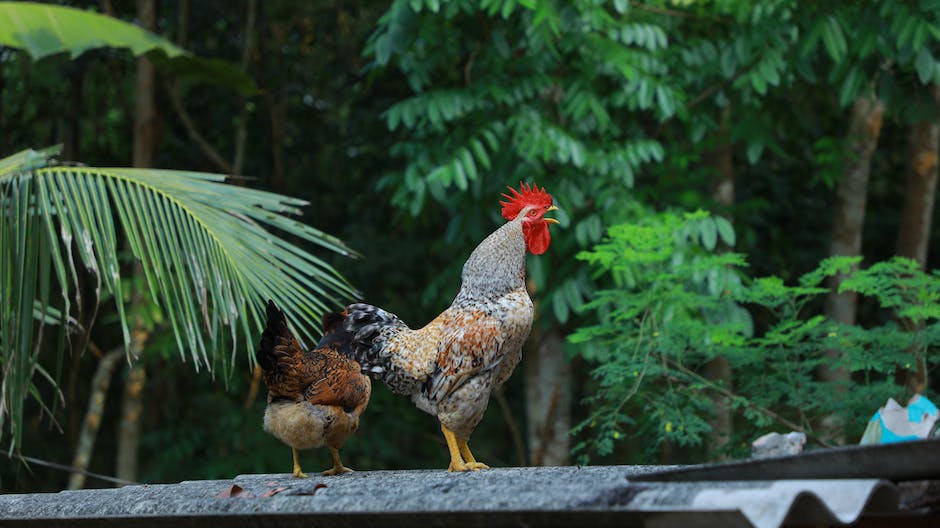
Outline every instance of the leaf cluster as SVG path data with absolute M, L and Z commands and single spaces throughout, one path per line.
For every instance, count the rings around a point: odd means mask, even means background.
M 890 396 L 901 399 L 907 389 L 895 383 L 895 371 L 909 369 L 922 357 L 929 366 L 937 364 L 940 274 L 922 272 L 913 261 L 897 257 L 854 272 L 858 257 L 829 257 L 791 286 L 776 276 L 749 279 L 743 272 L 747 262 L 742 254 L 715 252 L 712 229 L 727 243 L 734 236 L 723 220 L 700 212 L 691 214 L 659 213 L 640 221 L 612 226 L 603 242 L 577 256 L 602 274 L 612 277 L 614 287 L 600 290 L 583 308 L 595 312 L 599 323 L 582 327 L 569 337 L 579 348 L 579 355 L 594 364 L 595 394 L 585 401 L 592 412 L 575 430 L 583 439 L 574 449 L 583 457 L 609 455 L 618 443 L 634 435 L 651 451 L 666 441 L 683 446 L 700 446 L 710 430 L 715 396 L 725 397 L 738 417 L 737 437 L 747 441 L 770 429 L 804 430 L 814 443 L 828 442 L 815 434 L 820 418 L 834 416 L 846 424 L 850 439 L 860 434 L 870 414 Z M 819 284 L 836 273 L 849 273 L 841 289 L 872 297 L 883 308 L 914 323 L 903 327 L 894 319 L 870 328 L 832 323 L 808 308 L 829 290 Z M 814 373 L 819 366 L 850 371 L 853 380 L 843 388 L 815 380 Z M 733 373 L 733 386 L 700 374 L 716 356 L 727 360 Z M 772 324 L 755 330 L 750 313 L 758 311 L 770 313 Z M 827 353 L 832 350 L 841 350 L 842 356 Z

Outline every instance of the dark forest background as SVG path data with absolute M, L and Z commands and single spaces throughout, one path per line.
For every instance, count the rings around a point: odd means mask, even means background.
M 367 299 L 419 327 L 445 308 L 458 288 L 460 267 L 476 243 L 498 226 L 498 194 L 523 179 L 546 187 L 563 211 L 548 254 L 529 258 L 530 290 L 539 312 L 523 361 L 474 434 L 475 455 L 492 466 L 588 463 L 680 463 L 747 455 L 750 441 L 767 431 L 805 430 L 812 446 L 856 443 L 870 415 L 891 395 L 903 403 L 914 393 L 935 395 L 940 244 L 935 210 L 940 96 L 940 4 L 931 1 L 811 2 L 649 1 L 271 1 L 104 0 L 60 3 L 147 26 L 146 10 L 153 12 L 152 31 L 200 57 L 220 59 L 244 71 L 258 88 L 249 95 L 220 83 L 199 83 L 159 66 L 148 84 L 139 82 L 140 60 L 124 50 L 107 48 L 34 60 L 17 49 L 0 48 L 0 156 L 61 143 L 60 159 L 95 166 L 148 166 L 229 174 L 233 183 L 307 199 L 301 221 L 343 239 L 361 258 L 319 252 Z M 233 373 L 196 371 L 180 354 L 157 308 L 145 308 L 150 322 L 143 356 L 134 368 L 115 360 L 88 470 L 137 482 L 156 483 L 288 470 L 289 449 L 260 429 L 265 393 L 248 361 L 255 343 L 240 343 Z M 65 355 L 55 424 L 27 399 L 20 454 L 69 466 L 76 455 L 93 379 L 108 351 L 123 345 L 113 308 L 104 303 L 83 354 Z M 447 453 L 435 420 L 378 385 L 360 428 L 342 451 L 345 464 L 355 469 L 446 468 Z M 11 459 L 0 464 L 0 487 L 4 492 L 53 491 L 68 486 L 69 473 Z M 860 295 L 835 293 L 846 271 L 895 262 L 849 284 Z M 143 138 L 134 125 L 141 97 L 153 101 Z M 329 453 L 317 450 L 302 454 L 305 468 L 328 467 Z M 861 262 L 826 262 L 834 255 L 860 255 Z M 85 487 L 112 485 L 89 476 Z

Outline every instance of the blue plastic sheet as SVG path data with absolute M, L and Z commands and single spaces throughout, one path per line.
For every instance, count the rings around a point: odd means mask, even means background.
M 938 407 L 925 396 L 917 394 L 912 398 L 904 408 L 893 399 L 889 399 L 886 405 L 875 412 L 866 429 L 859 444 L 892 443 L 927 438 L 938 418 Z

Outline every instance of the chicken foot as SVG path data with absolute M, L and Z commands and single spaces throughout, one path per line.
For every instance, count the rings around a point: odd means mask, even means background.
M 333 461 L 333 467 L 322 472 L 324 476 L 331 476 L 355 471 L 344 466 L 340 458 L 339 450 L 330 446 L 329 447 Z
M 489 467 L 485 464 L 476 461 L 473 457 L 465 440 L 458 440 L 452 431 L 442 424 L 441 428 L 446 441 L 451 458 L 451 462 L 447 470 L 452 472 L 459 471 L 475 471 L 481 469 L 485 469 Z
M 292 447 L 293 461 L 293 478 L 307 478 L 307 475 L 302 472 L 299 461 L 299 454 L 297 449 Z
M 477 462 L 471 452 L 467 441 L 458 438 L 457 443 L 460 453 L 464 461 L 469 464 L 475 464 L 480 466 L 479 469 L 489 469 L 489 467 L 485 464 Z

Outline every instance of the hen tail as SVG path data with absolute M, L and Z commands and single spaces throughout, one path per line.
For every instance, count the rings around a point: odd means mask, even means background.
M 287 325 L 286 316 L 272 300 L 268 300 L 266 307 L 267 322 L 261 337 L 260 345 L 256 353 L 256 360 L 265 372 L 269 373 L 278 368 L 278 358 L 286 351 L 284 347 L 278 345 L 282 343 L 290 343 L 294 341 L 294 337 Z
M 352 335 L 348 356 L 357 361 L 369 376 L 386 384 L 394 392 L 402 394 L 411 394 L 423 379 L 418 379 L 415 372 L 410 371 L 401 361 L 409 350 L 400 350 L 390 343 L 394 337 L 403 332 L 411 331 L 406 324 L 396 315 L 377 307 L 362 303 L 348 305 L 346 311 L 347 315 L 343 322 L 343 328 Z

